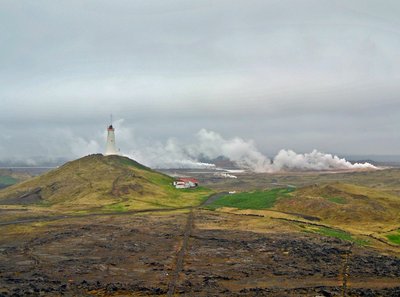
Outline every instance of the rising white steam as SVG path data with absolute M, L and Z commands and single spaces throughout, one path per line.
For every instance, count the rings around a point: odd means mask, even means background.
M 295 170 L 293 169 L 302 170 L 324 170 L 347 169 L 376 169 L 376 167 L 369 163 L 355 163 L 353 164 L 343 158 L 329 154 L 325 154 L 314 150 L 310 153 L 302 154 L 298 154 L 291 150 L 281 150 L 275 157 L 272 165 L 275 170 Z
M 253 141 L 246 141 L 238 137 L 226 140 L 219 134 L 215 132 L 202 129 L 197 134 L 197 144 L 189 146 L 188 151 L 192 157 L 197 156 L 204 156 L 210 159 L 214 159 L 221 155 L 228 158 L 240 167 L 249 168 L 255 171 L 269 171 L 268 168 L 270 165 L 270 160 L 257 150 Z
M 177 139 L 171 138 L 164 143 L 157 141 L 140 139 L 134 130 L 124 126 L 124 119 L 113 122 L 116 129 L 116 143 L 122 154 L 132 158 L 143 164 L 153 168 L 214 168 L 215 164 L 210 164 L 212 160 L 222 156 L 237 164 L 240 168 L 258 172 L 271 172 L 297 170 L 332 170 L 355 169 L 376 169 L 376 167 L 368 163 L 357 163 L 353 164 L 336 156 L 319 152 L 315 150 L 310 153 L 298 154 L 291 150 L 282 150 L 271 160 L 260 152 L 253 141 L 235 137 L 227 139 L 215 132 L 202 129 L 195 135 L 195 139 L 190 143 L 183 143 Z M 106 135 L 106 128 L 96 133 L 90 138 L 85 138 L 75 134 L 70 130 L 57 130 L 55 135 L 50 135 L 46 142 L 46 147 L 40 149 L 49 153 L 44 157 L 35 157 L 25 158 L 13 156 L 12 160 L 4 160 L 4 150 L 0 145 L 0 162 L 11 164 L 23 164 L 30 166 L 59 162 L 60 159 L 81 157 L 93 153 L 104 152 Z
M 221 156 L 228 158 L 240 167 L 257 172 L 271 172 L 297 170 L 332 170 L 355 169 L 376 169 L 376 167 L 368 163 L 357 163 L 353 164 L 346 160 L 330 154 L 325 154 L 315 150 L 310 153 L 302 154 L 298 154 L 291 150 L 282 150 L 276 155 L 272 161 L 256 149 L 254 141 L 235 137 L 231 139 L 225 139 L 219 134 L 215 132 L 202 129 L 197 133 L 195 142 L 191 144 L 184 144 L 180 143 L 175 139 L 169 139 L 165 145 L 159 143 L 144 147 L 131 154 L 133 158 L 151 167 L 158 168 L 211 168 L 213 164 L 199 162 L 199 159 L 206 158 L 211 160 Z
M 145 143 L 129 153 L 128 156 L 152 168 L 212 168 L 216 165 L 198 161 L 196 157 L 190 156 L 186 151 L 185 146 L 179 144 L 175 139 L 172 138 L 167 141 L 165 145 L 159 142 L 149 144 Z

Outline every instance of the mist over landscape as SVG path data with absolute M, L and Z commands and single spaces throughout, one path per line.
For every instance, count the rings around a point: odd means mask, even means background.
M 160 144 L 157 146 L 149 146 L 150 149 L 137 150 L 135 155 L 133 151 L 130 157 L 140 160 L 142 163 L 155 168 L 213 168 L 213 164 L 201 162 L 198 160 L 206 158 L 212 161 L 220 157 L 224 157 L 233 162 L 240 168 L 248 169 L 257 172 L 274 172 L 284 170 L 323 170 L 346 169 L 376 169 L 376 167 L 368 163 L 357 163 L 353 164 L 341 158 L 313 150 L 311 153 L 299 154 L 291 150 L 280 150 L 278 154 L 271 160 L 260 152 L 252 140 L 245 140 L 239 137 L 228 139 L 224 139 L 221 135 L 216 132 L 203 129 L 196 134 L 196 142 L 184 145 L 180 144 L 176 139 L 169 139 L 164 145 Z
M 147 166 L 154 168 L 216 168 L 212 161 L 220 157 L 224 157 L 240 168 L 256 172 L 275 172 L 285 170 L 317 170 L 364 169 L 377 169 L 374 165 L 367 163 L 352 163 L 335 155 L 320 152 L 315 149 L 309 153 L 299 154 L 292 150 L 282 149 L 271 159 L 259 151 L 255 142 L 238 137 L 227 139 L 215 131 L 209 131 L 203 128 L 195 134 L 191 142 L 184 142 L 173 136 L 165 142 L 142 138 L 140 134 L 135 137 L 132 130 L 124 126 L 124 119 L 115 121 L 117 140 L 117 145 L 121 144 L 120 153 L 138 161 Z M 99 130 L 96 137 L 91 139 L 85 139 L 79 136 L 60 132 L 67 141 L 65 145 L 66 151 L 64 155 L 54 155 L 49 149 L 49 155 L 31 157 L 26 159 L 20 158 L 7 158 L 0 161 L 8 165 L 31 166 L 57 165 L 69 159 L 65 157 L 78 158 L 90 154 L 104 152 L 105 134 Z M 201 160 L 205 159 L 209 160 L 208 163 Z

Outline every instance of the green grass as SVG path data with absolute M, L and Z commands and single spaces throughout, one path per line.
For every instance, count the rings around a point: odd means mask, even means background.
M 156 185 L 160 185 L 170 187 L 172 187 L 173 178 L 167 176 L 161 173 L 155 174 L 154 175 L 151 171 L 150 173 L 146 174 L 145 175 L 148 180 L 152 183 Z
M 209 191 L 209 189 L 201 186 L 200 186 L 193 188 L 180 189 L 176 190 L 179 192 L 186 193 L 198 192 L 205 191 Z
M 339 204 L 347 204 L 347 201 L 342 197 L 324 197 L 331 202 Z
M 363 246 L 368 244 L 368 241 L 362 239 L 354 238 L 351 234 L 341 230 L 333 229 L 325 227 L 319 227 L 316 229 L 311 230 L 311 232 L 320 234 L 326 236 L 338 238 L 347 241 L 353 242 L 359 245 Z
M 243 192 L 244 193 L 230 194 L 222 197 L 216 201 L 206 207 L 212 209 L 216 209 L 222 207 L 231 207 L 241 209 L 264 209 L 273 207 L 279 198 L 289 196 L 287 195 L 295 189 L 289 188 L 283 189 L 273 189 L 265 191 Z
M 390 242 L 394 243 L 395 244 L 400 245 L 400 229 L 396 232 L 399 234 L 390 234 L 386 236 Z
M 0 176 L 0 185 L 9 186 L 17 183 L 19 181 L 13 177 L 9 176 Z
M 151 171 L 151 169 L 131 159 L 124 157 L 120 157 L 117 159 L 119 163 L 123 165 L 130 166 L 140 169 L 148 171 Z
M 103 208 L 107 211 L 122 212 L 124 212 L 128 210 L 122 203 L 121 203 L 117 203 L 115 204 L 107 205 Z
M 46 208 L 46 207 L 50 207 L 54 204 L 49 201 L 43 200 L 35 204 L 35 206 Z

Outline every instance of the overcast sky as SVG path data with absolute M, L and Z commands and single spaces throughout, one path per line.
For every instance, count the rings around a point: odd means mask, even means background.
M 260 151 L 272 155 L 282 148 L 293 149 L 299 152 L 308 152 L 313 149 L 340 154 L 400 154 L 400 0 L 330 0 L 224 0 L 194 1 L 142 0 L 106 1 L 97 0 L 35 1 L 1 0 L 0 8 L 0 159 L 50 155 L 68 158 L 92 151 L 103 150 L 102 138 L 111 112 L 118 124 L 117 138 L 122 150 L 130 150 L 139 143 L 151 145 L 155 142 L 164 142 L 171 137 L 188 142 L 202 128 L 217 132 L 227 139 L 237 136 L 247 140 L 252 138 Z

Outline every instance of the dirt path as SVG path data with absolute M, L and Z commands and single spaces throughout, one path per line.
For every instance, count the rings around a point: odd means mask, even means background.
M 184 265 L 184 259 L 188 249 L 188 245 L 189 239 L 192 234 L 194 223 L 194 212 L 201 207 L 208 205 L 212 203 L 221 197 L 229 194 L 226 192 L 219 192 L 221 193 L 216 193 L 209 196 L 204 202 L 197 206 L 191 209 L 190 213 L 188 215 L 185 227 L 184 229 L 182 245 L 177 255 L 175 269 L 172 275 L 172 278 L 168 286 L 168 291 L 167 296 L 174 296 L 177 282 L 180 274 L 183 269 Z
M 346 297 L 347 295 L 348 286 L 348 282 L 350 267 L 350 258 L 352 253 L 352 249 L 354 245 L 353 243 L 352 243 L 347 251 L 344 255 L 342 270 L 342 297 Z
M 207 200 L 206 200 L 200 205 L 198 206 L 200 207 L 208 205 L 214 202 L 220 198 L 224 196 L 230 194 L 227 192 L 218 192 L 220 193 L 211 194 L 213 195 L 209 196 Z
M 193 234 L 194 218 L 196 210 L 212 203 L 228 193 L 222 192 L 211 195 L 206 201 L 204 201 L 201 205 L 194 207 L 188 215 L 183 235 L 182 245 L 176 257 L 176 265 L 170 282 L 168 288 L 167 296 L 175 296 L 177 284 L 179 280 L 180 275 L 183 270 L 184 266 L 185 257 L 188 253 L 189 247 L 189 239 Z M 352 249 L 355 243 L 352 243 L 344 254 L 339 274 L 340 276 L 341 292 L 341 296 L 346 297 L 349 293 L 350 261 L 352 254 Z M 309 224 L 309 225 L 321 227 L 327 227 L 326 225 L 300 220 L 281 218 L 273 218 L 289 221 L 295 223 Z M 397 286 L 397 283 L 395 284 L 390 283 L 390 287 Z M 327 286 L 330 286 L 329 282 L 322 282 Z M 375 282 L 370 286 L 375 288 Z M 280 213 L 288 214 L 287 213 L 276 211 Z M 336 230 L 341 230 L 336 228 L 332 228 Z
M 177 255 L 176 264 L 175 270 L 174 271 L 172 275 L 172 278 L 168 286 L 168 289 L 167 296 L 173 296 L 175 292 L 176 284 L 179 278 L 180 273 L 183 269 L 184 263 L 184 258 L 188 248 L 188 242 L 192 231 L 194 220 L 194 218 L 193 209 L 188 215 L 185 228 L 184 230 L 182 246 Z

